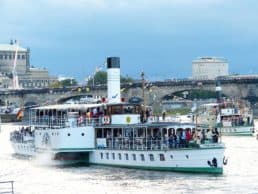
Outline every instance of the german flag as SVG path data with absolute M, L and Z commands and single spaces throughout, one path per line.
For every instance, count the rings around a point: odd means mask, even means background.
M 16 116 L 17 120 L 22 120 L 23 116 L 23 109 L 21 108 L 18 112 Z

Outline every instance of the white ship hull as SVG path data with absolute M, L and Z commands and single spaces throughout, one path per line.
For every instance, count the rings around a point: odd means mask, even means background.
M 157 151 L 149 150 L 145 151 L 141 150 L 96 150 L 90 153 L 90 164 L 104 165 L 109 166 L 121 167 L 143 169 L 153 170 L 172 171 L 180 172 L 217 173 L 219 174 L 223 172 L 223 167 L 224 147 L 216 148 L 189 148 L 174 150 L 169 150 Z M 211 164 L 215 157 L 215 159 L 217 164 L 216 167 Z M 160 153 L 164 155 L 164 160 L 161 160 Z M 119 154 L 121 154 L 121 158 L 119 158 Z M 149 158 L 151 154 L 153 157 Z
M 200 148 L 191 148 L 168 150 L 123 150 L 101 149 L 95 149 L 91 151 L 85 152 L 89 155 L 83 160 L 69 160 L 61 159 L 58 164 L 74 164 L 74 162 L 83 162 L 87 164 L 100 165 L 118 167 L 134 168 L 138 169 L 155 170 L 168 171 L 183 172 L 214 173 L 219 174 L 223 173 L 224 146 L 218 147 L 214 147 L 210 147 Z M 13 148 L 16 154 L 19 155 L 29 157 L 34 157 L 40 154 L 40 152 L 36 152 L 32 144 L 28 143 L 12 143 Z M 216 166 L 213 165 L 214 157 L 216 160 Z M 161 160 L 161 155 L 164 155 L 163 160 Z

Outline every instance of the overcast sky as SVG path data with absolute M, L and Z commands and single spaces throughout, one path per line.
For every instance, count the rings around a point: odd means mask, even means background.
M 75 77 L 80 81 L 94 72 L 96 67 L 104 63 L 106 56 L 119 56 L 121 60 L 121 66 L 122 74 L 140 78 L 140 73 L 143 69 L 148 79 L 186 78 L 191 76 L 191 63 L 193 59 L 202 56 L 218 56 L 228 59 L 231 73 L 258 73 L 258 1 L 254 0 L 76 0 L 72 1 L 58 0 L 0 0 L 0 16 L 1 20 L 0 35 L 0 43 L 7 43 L 12 39 L 18 39 L 22 47 L 31 47 L 31 65 L 48 68 L 52 75 L 62 75 Z

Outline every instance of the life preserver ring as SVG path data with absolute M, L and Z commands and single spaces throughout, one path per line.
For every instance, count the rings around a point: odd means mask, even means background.
M 110 117 L 108 116 L 104 116 L 102 119 L 102 123 L 105 124 L 110 124 Z

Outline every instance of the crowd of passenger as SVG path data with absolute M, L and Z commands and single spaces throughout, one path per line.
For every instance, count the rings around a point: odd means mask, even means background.
M 26 137 L 34 137 L 34 131 L 32 131 L 30 127 L 23 127 L 19 130 L 16 130 L 10 134 L 10 140 L 16 142 L 23 143 L 26 139 Z
M 106 137 L 107 143 L 107 148 L 124 149 L 162 149 L 166 148 L 167 149 L 180 148 L 193 147 L 197 146 L 201 144 L 210 143 L 218 143 L 219 137 L 219 133 L 216 127 L 215 129 L 211 130 L 212 129 L 192 130 L 190 129 L 173 131 L 170 135 L 166 134 L 162 135 L 159 132 L 154 135 L 148 134 L 146 137 L 142 135 L 138 137 L 134 136 L 130 133 L 128 137 L 123 137 L 119 132 L 113 139 L 109 132 Z

